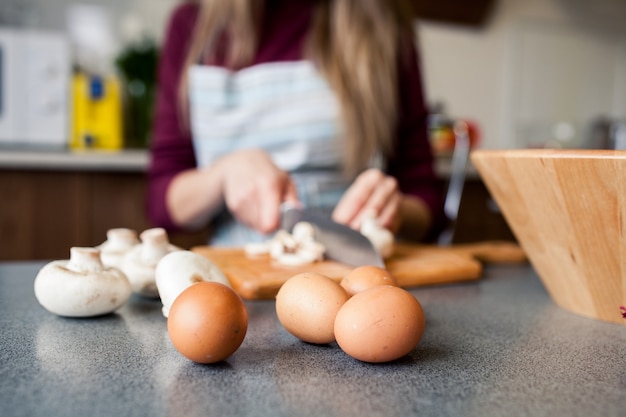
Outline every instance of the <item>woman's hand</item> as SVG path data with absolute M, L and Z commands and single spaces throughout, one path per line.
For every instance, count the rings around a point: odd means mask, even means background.
M 275 230 L 279 225 L 280 204 L 284 202 L 298 202 L 297 192 L 294 184 L 287 173 L 275 165 L 267 153 L 260 150 L 253 149 L 235 152 L 220 160 L 222 193 L 224 201 L 228 209 L 237 220 L 263 233 L 268 233 Z
M 374 212 L 380 224 L 394 232 L 398 230 L 401 222 L 400 205 L 403 197 L 398 187 L 397 180 L 377 169 L 369 169 L 359 175 L 343 196 L 331 215 L 335 221 L 345 224 L 359 231 L 363 219 L 369 213 Z

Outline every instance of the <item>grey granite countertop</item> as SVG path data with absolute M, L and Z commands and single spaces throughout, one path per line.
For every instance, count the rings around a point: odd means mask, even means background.
M 576 316 L 554 305 L 530 266 L 489 266 L 479 282 L 412 289 L 412 293 L 422 302 L 428 320 L 425 335 L 415 351 L 394 363 L 373 365 L 359 362 L 345 355 L 336 345 L 316 346 L 299 342 L 281 327 L 275 316 L 274 301 L 248 301 L 249 329 L 241 348 L 225 361 L 214 365 L 197 365 L 180 356 L 170 343 L 158 302 L 134 297 L 115 314 L 93 319 L 70 319 L 54 316 L 38 305 L 33 293 L 33 280 L 42 263 L 0 263 L 0 408 L 2 416 L 356 416 L 626 416 L 626 327 Z
M 71 151 L 58 149 L 54 150 L 0 148 L 0 169 L 31 170 L 74 171 L 91 171 L 116 172 L 120 171 L 133 172 L 142 172 L 146 170 L 149 162 L 149 156 L 147 151 L 142 149 L 112 151 L 96 150 L 81 150 Z

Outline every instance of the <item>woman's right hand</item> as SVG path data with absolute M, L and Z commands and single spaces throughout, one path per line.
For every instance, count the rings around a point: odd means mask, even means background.
M 236 219 L 262 233 L 269 233 L 279 228 L 280 218 L 280 207 L 283 202 L 298 203 L 296 187 L 287 173 L 276 166 L 267 153 L 257 149 L 250 149 L 235 152 L 224 157 L 219 162 L 222 180 L 221 182 L 223 199 L 228 209 Z

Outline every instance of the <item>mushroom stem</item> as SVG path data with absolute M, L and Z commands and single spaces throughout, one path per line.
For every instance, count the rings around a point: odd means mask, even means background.
M 125 228 L 114 228 L 107 231 L 107 240 L 100 245 L 95 247 L 101 251 L 100 253 L 102 262 L 105 267 L 114 267 L 121 268 L 122 261 L 125 254 L 129 252 L 133 248 L 140 243 L 136 230 Z
M 88 247 L 72 247 L 70 250 L 70 259 L 66 266 L 68 270 L 80 273 L 84 273 L 102 271 L 104 267 L 101 261 L 100 250 Z
M 107 230 L 107 238 L 108 244 L 113 248 L 120 249 L 126 249 L 138 243 L 137 234 L 134 230 L 126 228 L 115 228 Z
M 141 233 L 140 237 L 143 243 L 140 256 L 143 261 L 148 264 L 156 265 L 161 258 L 170 252 L 169 241 L 166 231 L 162 228 L 152 228 Z
M 133 248 L 125 254 L 120 267 L 129 279 L 134 292 L 147 297 L 157 297 L 159 296 L 155 281 L 155 269 L 160 260 L 167 254 L 181 249 L 169 243 L 167 232 L 162 228 L 154 228 L 143 231 L 140 235 L 141 243 Z

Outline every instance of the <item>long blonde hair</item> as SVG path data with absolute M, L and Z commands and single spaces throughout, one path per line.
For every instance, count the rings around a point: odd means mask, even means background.
M 398 98 L 398 68 L 403 43 L 413 41 L 413 13 L 409 2 L 405 0 L 320 0 L 316 3 L 313 23 L 309 33 L 305 56 L 315 63 L 338 96 L 347 144 L 344 153 L 344 167 L 347 174 L 353 175 L 365 167 L 379 149 L 388 157 L 393 151 L 399 107 Z M 257 49 L 260 19 L 264 4 L 263 0 L 201 0 L 201 10 L 187 58 L 181 84 L 181 105 L 185 105 L 188 95 L 186 75 L 188 67 L 203 58 L 214 56 L 225 35 L 227 40 L 224 58 L 227 65 L 232 68 L 241 68 L 252 62 Z

